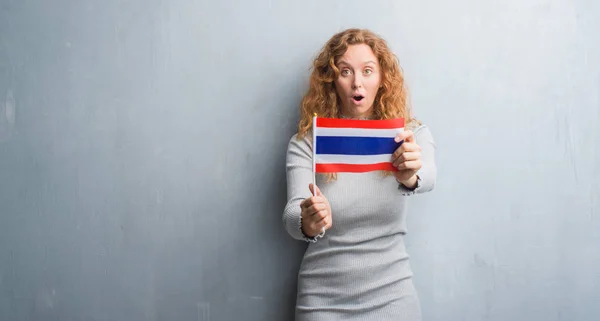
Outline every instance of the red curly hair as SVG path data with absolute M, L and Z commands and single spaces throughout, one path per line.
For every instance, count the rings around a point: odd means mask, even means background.
M 385 40 L 369 30 L 352 28 L 345 30 L 334 35 L 323 47 L 313 63 L 308 90 L 302 100 L 300 108 L 301 116 L 298 126 L 298 138 L 304 137 L 312 128 L 312 119 L 314 112 L 321 117 L 336 118 L 340 116 L 340 107 L 334 81 L 339 77 L 340 72 L 337 66 L 338 61 L 344 54 L 349 46 L 359 44 L 366 44 L 372 49 L 378 60 L 382 76 L 381 81 L 381 86 L 375 98 L 373 108 L 373 115 L 375 119 L 404 118 L 407 124 L 415 120 L 411 117 L 407 101 L 407 90 L 405 86 L 403 74 L 396 56 L 389 48 Z

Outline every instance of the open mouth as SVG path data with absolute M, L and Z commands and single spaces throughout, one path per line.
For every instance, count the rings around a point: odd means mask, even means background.
M 360 102 L 363 98 L 364 100 L 364 96 L 360 95 L 356 95 L 358 96 L 353 96 L 353 100 L 356 102 Z

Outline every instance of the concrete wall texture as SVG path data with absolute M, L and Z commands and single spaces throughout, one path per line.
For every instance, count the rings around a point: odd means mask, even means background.
M 305 244 L 289 239 L 280 222 L 285 199 L 285 149 L 298 121 L 298 104 L 307 86 L 311 60 L 330 35 L 349 27 L 369 28 L 386 38 L 404 68 L 416 116 L 429 125 L 437 141 L 438 183 L 434 192 L 411 199 L 407 240 L 425 320 L 480 320 L 509 321 L 598 320 L 600 315 L 600 179 L 600 5 L 598 1 L 536 0 L 474 1 L 299 1 L 105 0 L 1 0 L 0 5 L 0 320 L 202 320 L 291 320 L 295 297 L 296 275 Z

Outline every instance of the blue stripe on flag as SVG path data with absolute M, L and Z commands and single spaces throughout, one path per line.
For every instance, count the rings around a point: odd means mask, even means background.
M 328 136 L 317 136 L 316 151 L 317 154 L 357 155 L 368 155 L 391 154 L 402 144 L 395 142 L 394 138 L 370 137 L 350 137 Z

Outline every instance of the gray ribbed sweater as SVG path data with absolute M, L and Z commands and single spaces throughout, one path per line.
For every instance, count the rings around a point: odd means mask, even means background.
M 332 211 L 332 226 L 321 239 L 307 239 L 300 230 L 301 219 L 300 202 L 311 195 L 308 187 L 312 180 L 312 154 L 310 137 L 299 140 L 295 134 L 289 142 L 286 161 L 288 201 L 283 214 L 283 219 L 286 230 L 294 239 L 309 241 L 308 245 L 299 270 L 296 309 L 296 321 L 345 320 L 382 320 L 409 321 L 421 320 L 421 314 L 419 300 L 411 279 L 412 274 L 403 238 L 406 231 L 407 196 L 417 193 L 423 193 L 433 189 L 437 172 L 434 160 L 435 145 L 429 129 L 423 125 L 414 129 L 416 141 L 422 149 L 422 167 L 418 174 L 420 179 L 417 189 L 409 190 L 397 182 L 393 175 L 384 176 L 381 172 L 357 173 L 339 173 L 336 181 L 326 182 L 324 177 L 317 176 L 317 184 L 330 203 Z

